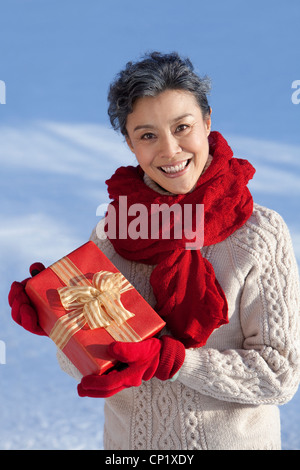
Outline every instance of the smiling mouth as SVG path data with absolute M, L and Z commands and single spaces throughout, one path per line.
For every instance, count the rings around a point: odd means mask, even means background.
M 189 159 L 186 160 L 175 165 L 171 165 L 161 166 L 160 168 L 164 173 L 169 174 L 175 174 L 180 172 L 184 170 L 189 164 L 191 160 Z

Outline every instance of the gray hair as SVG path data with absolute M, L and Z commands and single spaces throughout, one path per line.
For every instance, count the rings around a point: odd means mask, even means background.
M 142 60 L 135 62 L 128 62 L 123 70 L 117 76 L 110 86 L 109 90 L 108 99 L 109 104 L 108 113 L 112 127 L 116 130 L 120 130 L 123 135 L 127 136 L 126 123 L 128 114 L 132 112 L 135 101 L 141 97 L 150 96 L 154 97 L 163 92 L 171 89 L 188 91 L 194 95 L 202 112 L 203 118 L 210 114 L 210 107 L 208 103 L 207 96 L 210 90 L 210 79 L 206 76 L 202 78 L 197 75 L 191 62 L 188 58 L 182 58 L 175 52 L 168 54 L 164 54 L 157 52 L 152 52 L 144 56 Z

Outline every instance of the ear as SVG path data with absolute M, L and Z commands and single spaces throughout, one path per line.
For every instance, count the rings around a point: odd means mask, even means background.
M 205 124 L 207 132 L 207 137 L 210 134 L 211 130 L 211 119 L 212 109 L 210 106 L 210 111 L 209 115 L 206 116 L 205 120 Z
M 134 153 L 134 151 L 132 143 L 130 137 L 127 135 L 125 138 L 128 146 L 130 150 Z

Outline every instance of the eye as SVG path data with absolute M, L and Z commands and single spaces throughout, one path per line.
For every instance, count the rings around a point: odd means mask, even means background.
M 175 132 L 182 132 L 188 129 L 189 127 L 189 125 L 185 124 L 181 124 L 178 126 L 177 127 Z
M 141 136 L 141 140 L 150 140 L 156 137 L 155 136 L 153 133 L 146 133 Z

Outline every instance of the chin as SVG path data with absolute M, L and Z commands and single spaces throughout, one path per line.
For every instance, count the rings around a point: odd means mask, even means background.
M 169 187 L 163 186 L 165 190 L 173 194 L 180 195 L 182 195 L 190 193 L 195 187 L 195 185 L 191 186 L 189 185 L 188 187 L 184 187 L 180 186 L 176 187 Z

